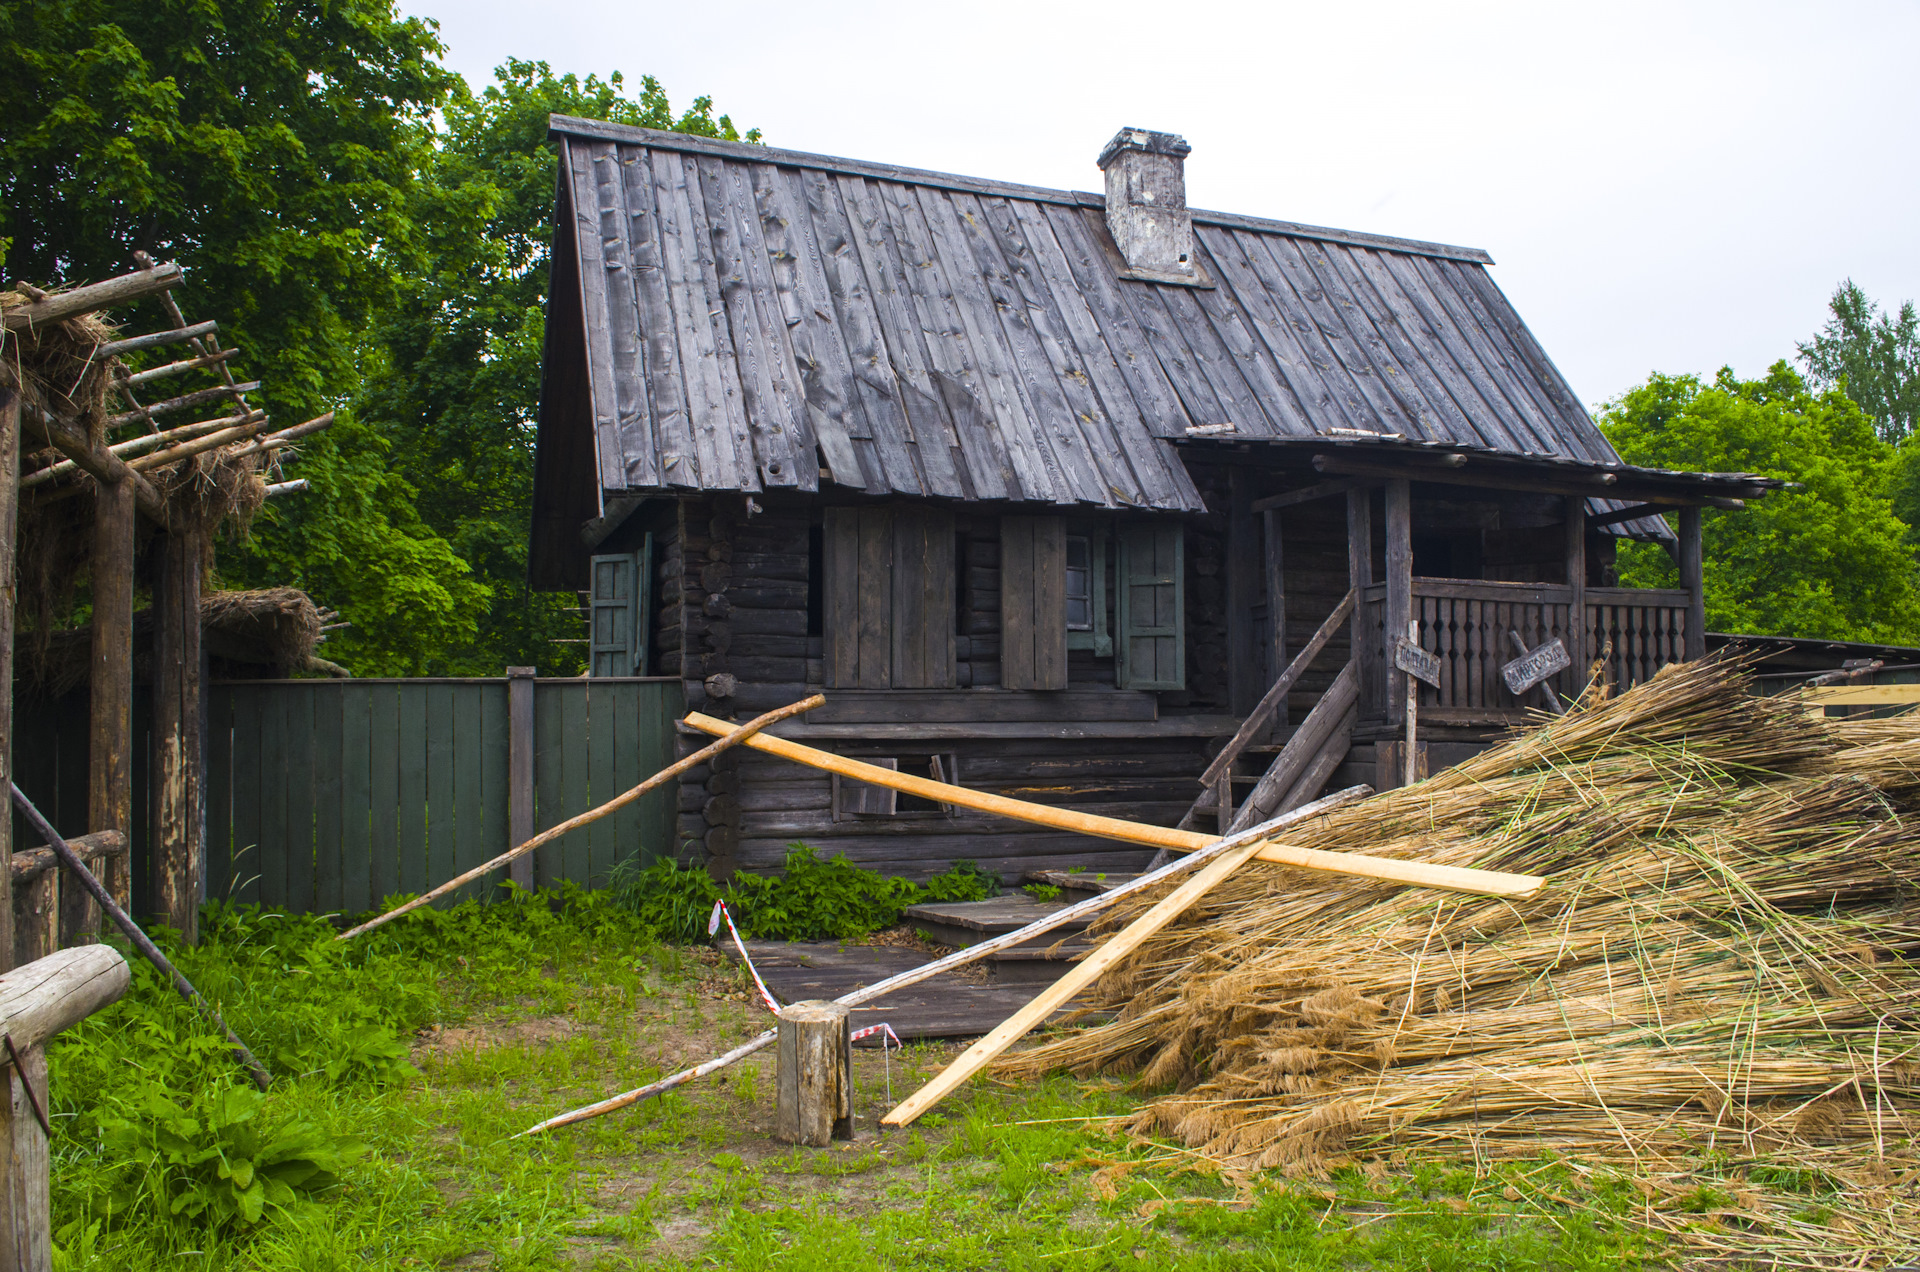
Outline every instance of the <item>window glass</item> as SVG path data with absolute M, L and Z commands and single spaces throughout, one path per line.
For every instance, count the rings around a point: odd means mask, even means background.
M 1093 625 L 1090 538 L 1070 535 L 1066 539 L 1066 626 L 1069 631 L 1090 631 Z

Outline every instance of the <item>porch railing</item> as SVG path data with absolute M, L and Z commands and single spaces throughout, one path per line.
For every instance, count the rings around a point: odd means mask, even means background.
M 1528 705 L 1508 692 L 1499 668 L 1517 655 L 1510 634 L 1515 632 L 1529 648 L 1558 637 L 1571 653 L 1584 646 L 1589 663 L 1606 653 L 1608 680 L 1617 691 L 1649 679 L 1661 666 L 1684 660 L 1687 592 L 1667 589 L 1585 588 L 1582 642 L 1574 640 L 1573 589 L 1562 585 L 1415 577 L 1412 581 L 1412 615 L 1420 621 L 1420 645 L 1440 658 L 1439 688 L 1420 687 L 1420 719 L 1436 725 L 1505 724 L 1524 718 Z M 1364 629 L 1378 634 L 1367 649 L 1361 715 L 1376 718 L 1384 713 L 1387 636 L 1384 630 L 1385 584 L 1373 584 L 1361 592 Z M 1558 692 L 1569 697 L 1583 688 L 1587 668 L 1575 665 L 1547 681 Z

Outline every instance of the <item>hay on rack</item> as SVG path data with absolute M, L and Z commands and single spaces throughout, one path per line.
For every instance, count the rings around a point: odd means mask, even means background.
M 1331 814 L 1300 833 L 1314 846 L 1545 875 L 1555 882 L 1531 899 L 1479 899 L 1313 877 L 1261 862 L 1244 869 L 1096 986 L 1096 1004 L 1119 1012 L 1115 1021 L 1005 1058 L 1000 1073 L 1128 1071 L 1175 1092 L 1147 1100 L 1129 1122 L 1139 1132 L 1170 1136 L 1228 1169 L 1316 1172 L 1356 1158 L 1432 1147 L 1486 1159 L 1554 1152 L 1651 1168 L 1717 1150 L 1751 1160 L 1816 1155 L 1828 1169 L 1871 1165 L 1883 1182 L 1920 1122 L 1920 915 L 1911 892 L 1920 872 L 1920 721 L 1816 721 L 1795 700 L 1751 696 L 1738 667 L 1708 661 L 1677 666 L 1614 699 L 1594 701 L 1424 782 Z M 1107 920 L 1121 924 L 1155 898 L 1145 897 Z M 1890 1231 L 1862 1220 L 1867 1246 Z
M 201 598 L 204 643 L 216 677 L 288 676 L 305 671 L 319 671 L 331 675 L 345 673 L 314 656 L 322 635 L 323 614 L 303 591 L 285 587 L 250 591 L 216 591 Z M 29 646 L 18 663 L 21 682 L 36 695 L 59 697 L 85 684 L 90 674 L 91 628 L 84 626 L 54 631 L 44 645 Z M 139 610 L 134 617 L 134 677 L 137 682 L 151 681 L 152 610 Z

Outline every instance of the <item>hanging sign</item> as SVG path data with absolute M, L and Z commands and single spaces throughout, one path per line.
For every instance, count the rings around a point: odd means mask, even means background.
M 1554 638 L 1532 649 L 1513 661 L 1502 666 L 1501 673 L 1509 692 L 1518 698 L 1554 674 L 1571 666 L 1570 657 L 1559 639 Z
M 1427 651 L 1403 637 L 1396 640 L 1393 655 L 1393 664 L 1396 668 L 1437 689 L 1439 685 L 1441 662 L 1439 655 Z

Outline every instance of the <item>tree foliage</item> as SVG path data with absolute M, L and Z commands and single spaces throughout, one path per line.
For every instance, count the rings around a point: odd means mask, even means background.
M 1655 375 L 1602 409 L 1600 424 L 1624 460 L 1632 464 L 1713 471 L 1748 471 L 1800 483 L 1801 489 L 1778 492 L 1739 511 L 1703 510 L 1707 623 L 1710 630 L 1894 643 L 1920 643 L 1920 573 L 1887 493 L 1900 457 L 1880 436 L 1863 408 L 1836 387 L 1817 392 L 1782 360 L 1762 379 L 1742 381 L 1724 368 L 1709 385 L 1692 376 Z M 1654 545 L 1622 545 L 1621 580 L 1631 586 L 1676 586 L 1677 576 L 1671 557 Z
M 1920 420 L 1920 317 L 1911 301 L 1903 303 L 1897 314 L 1886 314 L 1849 278 L 1837 288 L 1829 303 L 1830 317 L 1820 333 L 1796 347 L 1816 387 L 1841 389 L 1868 414 L 1883 438 L 1896 443 L 1913 435 Z

